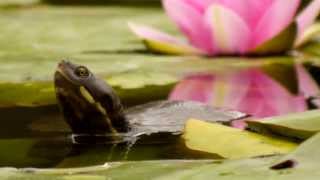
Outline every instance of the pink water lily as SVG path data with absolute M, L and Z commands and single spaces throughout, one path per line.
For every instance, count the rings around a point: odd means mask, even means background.
M 187 37 L 188 42 L 176 38 L 150 27 L 133 23 L 129 23 L 131 30 L 144 41 L 147 47 L 151 50 L 159 53 L 180 54 L 201 54 L 205 55 L 234 54 L 262 53 L 267 52 L 285 51 L 304 42 L 304 35 L 308 28 L 312 25 L 320 11 L 320 0 L 312 0 L 302 11 L 298 11 L 301 4 L 301 0 L 163 0 L 163 5 L 166 12 L 171 19 L 177 24 L 179 29 Z
M 261 118 L 285 114 L 293 112 L 301 112 L 307 110 L 308 106 L 306 102 L 307 97 L 319 94 L 319 88 L 316 83 L 302 66 L 297 66 L 296 70 L 299 89 L 298 95 L 290 92 L 281 84 L 269 76 L 259 69 L 250 69 L 228 74 L 200 75 L 191 76 L 179 82 L 171 93 L 169 97 L 170 100 L 190 100 L 205 103 L 217 107 L 227 108 L 247 113 L 257 118 Z

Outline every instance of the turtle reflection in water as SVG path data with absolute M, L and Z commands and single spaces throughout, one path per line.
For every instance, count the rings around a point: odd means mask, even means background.
M 182 132 L 186 119 L 195 118 L 215 122 L 227 123 L 233 120 L 242 118 L 247 115 L 239 112 L 216 109 L 200 103 L 189 101 L 157 101 L 133 107 L 128 109 L 124 109 L 119 98 L 111 87 L 103 80 L 95 76 L 89 69 L 84 66 L 65 61 L 61 61 L 58 66 L 55 75 L 55 83 L 56 95 L 65 120 L 71 128 L 75 137 L 89 137 L 93 139 L 100 137 L 111 137 L 112 140 L 124 141 L 128 138 L 137 137 L 143 135 L 149 135 L 155 133 L 169 133 L 178 134 Z

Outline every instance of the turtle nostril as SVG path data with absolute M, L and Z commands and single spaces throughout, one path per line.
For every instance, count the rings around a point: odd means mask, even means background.
M 61 60 L 58 64 L 59 69 L 60 68 L 64 66 L 65 65 L 70 64 L 70 62 L 66 60 Z
M 58 68 L 62 68 L 63 64 L 63 61 L 58 63 Z

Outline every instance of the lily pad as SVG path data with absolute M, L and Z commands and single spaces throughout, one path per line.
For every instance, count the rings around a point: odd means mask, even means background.
M 0 7 L 3 6 L 14 6 L 25 5 L 29 5 L 37 3 L 39 3 L 39 0 L 2 0 L 0 3 Z
M 106 178 L 117 179 L 139 179 L 188 179 L 192 180 L 203 179 L 218 179 L 237 180 L 242 179 L 251 180 L 259 179 L 264 180 L 271 179 L 275 180 L 282 179 L 318 179 L 319 175 L 318 155 L 320 151 L 318 147 L 320 142 L 320 135 L 318 134 L 301 145 L 290 154 L 283 156 L 278 156 L 262 157 L 246 159 L 218 161 L 206 160 L 178 161 L 151 161 L 129 162 L 121 162 L 105 163 L 104 165 L 78 168 L 46 169 L 26 169 L 4 168 L 0 168 L 0 177 L 5 180 L 8 179 L 34 180 L 47 179 L 53 180 L 91 178 L 101 179 L 102 177 Z M 277 165 L 288 161 L 293 161 L 297 163 L 292 166 L 290 164 L 278 169 L 272 168 Z
M 301 139 L 305 139 L 310 137 L 320 131 L 320 110 L 314 110 L 300 113 L 295 113 L 287 115 L 282 116 L 263 119 L 259 121 L 247 121 L 249 129 L 259 132 L 278 134 L 279 135 L 290 137 Z
M 241 58 L 220 57 L 211 59 L 203 57 L 164 56 L 151 54 L 145 51 L 143 44 L 132 34 L 127 26 L 127 21 L 135 21 L 153 25 L 173 34 L 178 34 L 160 7 L 148 8 L 140 8 L 132 6 L 101 6 L 92 8 L 86 7 L 68 7 L 48 6 L 44 5 L 31 8 L 23 8 L 0 11 L 0 28 L 2 35 L 0 39 L 0 106 L 35 106 L 55 104 L 55 97 L 52 82 L 53 75 L 57 62 L 63 59 L 69 59 L 74 62 L 88 66 L 94 72 L 105 78 L 120 94 L 125 103 L 127 97 L 134 99 L 143 99 L 141 95 L 134 98 L 140 91 L 151 95 L 156 99 L 165 98 L 173 84 L 186 75 L 202 72 L 212 72 L 259 66 L 267 62 L 285 62 L 292 57 Z M 161 94 L 154 93 L 150 87 L 159 89 L 164 88 Z
M 186 146 L 191 149 L 201 151 L 217 154 L 223 157 L 228 158 L 240 158 L 257 156 L 287 153 L 294 149 L 297 145 L 295 143 L 274 137 L 266 136 L 238 129 L 225 126 L 218 124 L 208 123 L 203 121 L 190 119 L 192 120 L 187 121 L 184 134 L 183 136 L 185 140 Z
M 289 179 L 295 180 L 302 179 L 318 179 L 319 175 L 319 153 L 320 133 L 313 137 L 302 144 L 295 150 L 291 153 L 283 156 L 279 155 L 275 156 L 244 159 L 232 160 L 193 160 L 185 161 L 187 160 L 153 161 L 127 162 L 118 162 L 106 163 L 102 165 L 78 168 L 43 169 L 37 169 L 29 168 L 25 169 L 5 168 L 0 168 L 0 178 L 5 180 L 10 179 L 33 180 L 48 179 L 53 180 L 94 178 L 99 179 L 103 178 L 120 179 L 143 179 L 190 179 L 194 180 L 201 179 L 215 179 L 240 180 L 244 179 L 249 180 L 262 179 L 260 180 L 274 179 L 272 180 Z M 287 162 L 295 162 L 293 163 L 285 163 Z
M 1 31 L 4 33 L 0 41 L 0 61 L 1 67 L 0 84 L 1 88 L 0 106 L 35 106 L 51 104 L 55 104 L 55 98 L 52 80 L 54 70 L 58 61 L 65 58 L 90 67 L 95 72 L 104 77 L 126 97 L 132 97 L 131 93 L 150 89 L 149 93 L 156 88 L 165 88 L 160 93 L 151 95 L 155 97 L 164 99 L 169 91 L 167 87 L 171 86 L 178 80 L 175 75 L 164 72 L 160 72 L 154 67 L 159 67 L 163 70 L 170 58 L 154 57 L 147 53 L 143 54 L 139 53 L 140 43 L 134 43 L 134 37 L 131 38 L 131 33 L 126 28 L 126 20 L 130 17 L 134 16 L 138 19 L 163 19 L 159 9 L 147 10 L 140 10 L 134 7 L 122 8 L 117 7 L 85 8 L 66 8 L 66 11 L 59 8 L 51 7 L 38 7 L 31 9 L 14 9 L 1 12 L 2 16 L 0 17 Z M 9 45 L 8 42 L 14 42 L 14 46 Z M 115 18 L 108 19 L 109 15 L 111 15 Z M 10 23 L 20 21 L 15 25 Z
M 170 174 L 166 176 L 162 177 L 162 179 L 170 178 L 175 179 L 209 179 L 207 178 L 214 179 L 239 180 L 243 179 L 248 180 L 253 179 L 262 179 L 260 180 L 269 179 L 275 180 L 286 179 L 296 180 L 301 179 L 318 179 L 320 174 L 318 170 L 320 168 L 318 164 L 319 158 L 319 153 L 320 133 L 298 147 L 297 149 L 288 155 L 282 157 L 280 156 L 267 157 L 263 158 L 243 159 L 241 160 L 225 161 L 219 165 L 205 165 L 185 171 L 179 171 L 174 174 Z M 274 168 L 277 164 L 279 168 Z M 290 164 L 291 161 L 295 163 Z
M 108 80 L 120 93 L 124 102 L 126 97 L 132 97 L 137 95 L 139 91 L 152 95 L 154 99 L 166 98 L 171 86 L 185 74 L 208 71 L 222 70 L 225 65 L 224 59 L 219 62 L 205 61 L 192 57 L 163 56 L 153 55 L 145 52 L 143 46 L 130 31 L 127 27 L 127 22 L 131 20 L 142 22 L 151 22 L 163 27 L 170 32 L 176 32 L 170 24 L 161 8 L 140 8 L 128 6 L 123 7 L 115 6 L 104 6 L 92 8 L 86 7 L 59 7 L 42 5 L 32 8 L 23 8 L 0 11 L 0 29 L 2 33 L 0 40 L 0 106 L 35 106 L 55 104 L 55 98 L 52 80 L 56 64 L 62 59 L 68 59 L 74 62 L 88 66 L 94 72 Z M 242 66 L 247 63 L 236 61 L 228 62 L 229 66 Z M 160 94 L 152 91 L 149 87 L 164 88 Z M 139 95 L 136 99 L 143 99 Z
M 49 6 L 44 5 L 31 8 L 16 8 L 0 11 L 0 28 L 2 35 L 0 39 L 0 106 L 37 106 L 51 104 L 55 104 L 55 99 L 52 82 L 53 73 L 57 62 L 64 58 L 87 66 L 110 82 L 123 96 L 122 100 L 126 101 L 125 97 L 133 97 L 132 92 L 144 91 L 153 94 L 149 87 L 165 88 L 165 90 L 157 99 L 166 97 L 173 84 L 185 75 L 192 73 L 232 70 L 232 68 L 244 68 L 262 65 L 264 60 L 282 62 L 291 57 L 244 58 L 240 57 L 234 58 L 219 57 L 215 58 L 205 58 L 169 56 L 154 55 L 145 51 L 143 44 L 132 34 L 127 26 L 127 22 L 132 21 L 149 24 L 162 29 L 175 35 L 179 34 L 166 16 L 161 7 L 143 8 L 132 6 L 108 6 L 88 7 L 84 6 L 70 7 Z M 277 79 L 282 82 L 288 82 L 279 77 Z M 295 90 L 294 85 L 289 84 L 290 88 Z
M 154 74 L 150 76 L 144 76 L 137 74 L 131 74 L 130 78 L 125 79 L 128 75 L 119 76 L 115 76 L 107 80 L 117 91 L 119 95 L 125 104 L 131 105 L 157 99 L 166 98 L 167 95 L 176 81 L 174 77 L 163 75 L 158 75 Z M 49 81 L 45 82 L 40 81 L 38 82 L 32 82 L 10 83 L 0 83 L 0 107 L 4 107 L 21 106 L 27 107 L 42 106 L 47 105 L 56 104 L 55 92 L 54 91 L 53 83 Z M 152 80 L 153 77 L 160 77 L 160 79 L 156 79 Z

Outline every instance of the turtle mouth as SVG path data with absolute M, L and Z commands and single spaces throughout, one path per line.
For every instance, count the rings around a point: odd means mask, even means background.
M 54 78 L 54 82 L 55 90 L 57 95 L 59 94 L 65 96 L 70 96 L 70 94 L 78 94 L 77 91 L 79 88 L 79 86 L 68 78 L 66 75 L 64 75 L 62 71 L 58 71 L 58 69 L 55 73 Z
M 54 82 L 56 87 L 58 88 L 62 88 L 71 83 L 70 79 L 67 78 L 61 71 L 57 70 L 55 73 L 54 78 Z
M 54 77 L 55 82 L 57 85 L 57 82 L 64 82 L 64 84 L 68 83 L 72 83 L 73 85 L 77 85 L 77 83 L 73 81 L 73 80 L 69 78 L 71 77 L 68 77 L 67 70 L 68 67 L 66 67 L 67 65 L 65 61 L 63 61 L 59 63 L 56 69 Z

